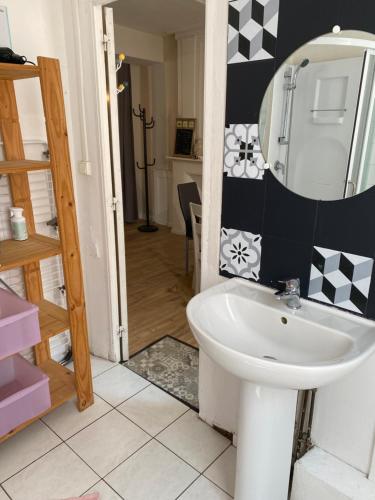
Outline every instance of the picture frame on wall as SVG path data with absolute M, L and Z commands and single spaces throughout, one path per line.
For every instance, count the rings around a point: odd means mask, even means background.
M 175 146 L 174 155 L 180 157 L 193 157 L 194 150 L 194 146 L 196 123 L 196 118 L 176 118 L 176 131 Z

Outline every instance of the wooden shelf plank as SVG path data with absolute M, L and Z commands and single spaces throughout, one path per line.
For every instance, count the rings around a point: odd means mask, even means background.
M 39 308 L 39 319 L 41 335 L 43 341 L 47 339 L 65 331 L 69 329 L 69 318 L 67 310 L 52 303 L 46 300 L 42 300 L 37 304 Z
M 48 169 L 50 168 L 50 161 L 20 160 L 14 161 L 0 161 L 0 174 L 5 175 L 9 174 L 26 173 L 30 171 L 36 171 Z
M 42 235 L 34 234 L 24 241 L 6 240 L 0 241 L 0 272 L 11 269 L 24 266 L 33 262 L 57 255 L 61 253 L 60 241 L 52 238 L 47 237 Z
M 28 78 L 39 77 L 39 70 L 38 66 L 28 65 L 24 65 L 5 63 L 0 63 L 0 80 L 15 80 Z
M 50 378 L 49 383 L 51 398 L 51 407 L 43 413 L 32 419 L 25 422 L 0 438 L 0 443 L 4 441 L 48 413 L 72 398 L 75 394 L 75 380 L 74 373 L 65 367 L 52 360 L 48 360 L 38 367 Z

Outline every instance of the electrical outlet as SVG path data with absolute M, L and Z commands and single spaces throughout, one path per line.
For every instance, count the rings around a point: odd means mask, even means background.
M 91 162 L 87 161 L 80 161 L 79 164 L 79 172 L 83 175 L 91 176 L 92 174 L 92 166 Z

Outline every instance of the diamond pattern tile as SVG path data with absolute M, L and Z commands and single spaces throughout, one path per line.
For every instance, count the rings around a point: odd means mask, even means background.
M 228 64 L 268 59 L 275 57 L 278 23 L 279 0 L 235 0 L 229 2 L 228 53 Z
M 366 310 L 369 292 L 373 263 L 373 259 L 368 257 L 361 256 L 330 249 L 315 246 L 313 253 L 310 276 L 309 290 L 308 297 L 323 302 L 324 302 L 358 313 L 364 314 Z

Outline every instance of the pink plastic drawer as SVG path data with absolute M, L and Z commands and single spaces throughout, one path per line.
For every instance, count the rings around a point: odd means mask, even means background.
M 41 341 L 38 313 L 38 307 L 26 301 L 7 291 L 0 288 L 0 359 L 4 358 L 21 351 L 34 345 Z
M 39 415 L 48 409 L 51 405 L 48 378 L 44 373 L 35 366 L 31 364 L 20 355 L 17 354 L 0 361 L 0 437 L 12 430 L 19 425 Z

